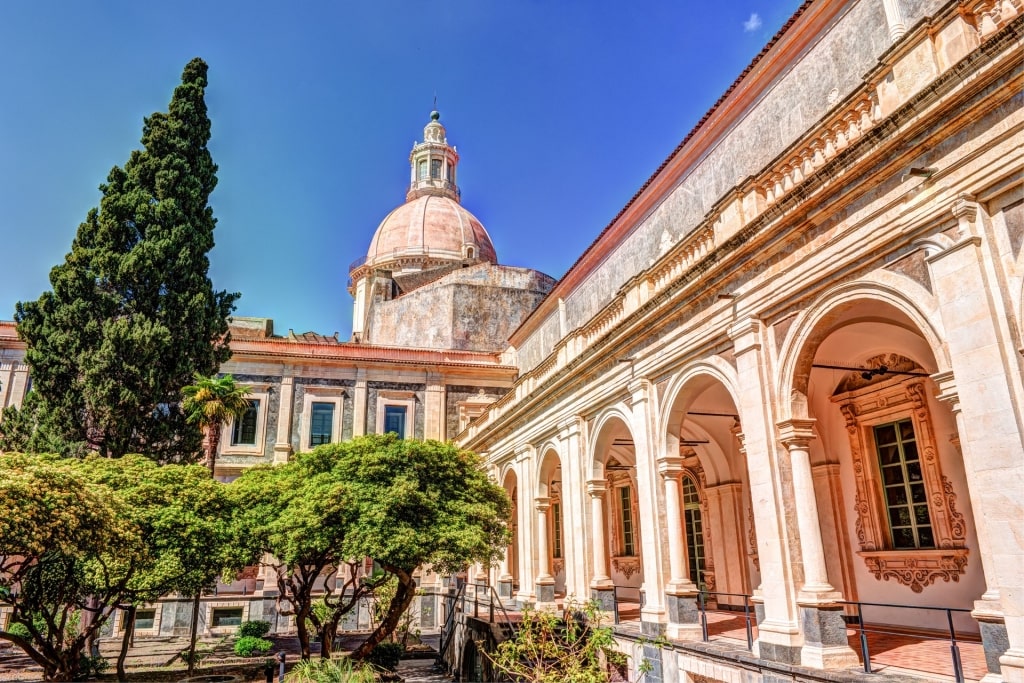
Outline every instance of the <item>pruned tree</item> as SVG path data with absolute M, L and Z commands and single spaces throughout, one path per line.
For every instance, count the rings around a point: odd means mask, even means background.
M 187 592 L 215 577 L 221 566 L 229 565 L 231 511 L 222 486 L 211 480 L 205 469 L 197 466 L 159 466 L 143 456 L 128 456 L 116 462 L 94 457 L 83 460 L 34 455 L 8 454 L 0 457 L 0 576 L 0 603 L 10 608 L 12 617 L 0 636 L 16 645 L 43 668 L 46 680 L 72 680 L 78 675 L 87 644 L 121 605 L 150 602 L 171 591 Z
M 303 660 L 311 656 L 308 624 L 312 624 L 321 642 L 321 657 L 329 658 L 334 635 L 343 616 L 357 606 L 360 600 L 371 593 L 379 578 L 360 575 L 361 559 L 353 560 L 346 552 L 345 540 L 352 522 L 345 484 L 334 469 L 334 459 L 316 453 L 298 454 L 293 461 L 281 466 L 254 468 L 243 473 L 229 488 L 236 510 L 236 535 L 249 543 L 249 562 L 259 562 L 275 571 L 278 588 L 278 613 L 294 616 Z M 316 609 L 314 593 L 321 586 L 332 587 L 340 570 L 343 581 L 341 589 L 329 590 L 322 598 L 327 609 Z
M 204 99 L 208 66 L 198 58 L 187 64 L 166 113 L 155 113 L 143 121 L 142 150 L 133 151 L 125 166 L 113 168 L 103 186 L 100 207 L 89 211 L 64 262 L 54 267 L 49 275 L 52 288 L 35 301 L 17 303 L 15 317 L 20 338 L 27 343 L 26 358 L 41 405 L 33 407 L 47 419 L 19 432 L 32 434 L 40 427 L 52 432 L 45 440 L 64 445 L 65 450 L 83 446 L 104 456 L 119 457 L 136 451 L 162 462 L 188 460 L 198 452 L 198 434 L 184 425 L 185 417 L 178 405 L 179 391 L 197 373 L 211 375 L 230 354 L 227 321 L 238 295 L 214 290 L 207 274 L 215 220 L 207 200 L 216 185 L 216 167 L 207 148 L 211 128 Z M 12 450 L 16 444 L 0 444 L 0 449 Z

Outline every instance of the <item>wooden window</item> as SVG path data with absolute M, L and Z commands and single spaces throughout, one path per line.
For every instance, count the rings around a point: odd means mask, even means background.
M 873 429 L 880 470 L 884 504 L 886 508 L 892 548 L 934 548 L 935 544 L 923 475 L 912 422 L 906 419 L 901 421 L 875 426 Z
M 241 418 L 234 421 L 234 426 L 232 432 L 231 445 L 255 445 L 257 441 L 257 432 L 260 402 L 258 399 L 249 399 L 249 407 Z
M 388 405 L 384 407 L 384 433 L 395 433 L 401 438 L 405 438 L 406 434 L 406 410 L 405 406 Z
M 328 402 L 313 402 L 311 406 L 309 447 L 331 443 L 334 427 L 334 420 L 335 404 Z
M 691 580 L 701 587 L 705 587 L 705 549 L 703 523 L 701 509 L 701 502 L 697 487 L 692 478 L 688 476 L 683 476 L 683 488 L 684 520 L 686 536 L 689 574 Z
M 631 491 L 629 486 L 623 486 L 619 488 L 620 513 L 622 536 L 622 547 L 624 556 L 636 556 L 636 548 L 634 534 L 634 528 L 632 514 Z
M 242 623 L 243 617 L 243 607 L 231 607 L 229 608 L 213 608 L 212 613 L 211 624 L 212 628 L 238 627 Z
M 552 513 L 552 525 L 553 529 L 552 538 L 553 558 L 562 558 L 562 536 L 561 513 L 561 507 L 559 502 L 554 502 L 551 507 Z

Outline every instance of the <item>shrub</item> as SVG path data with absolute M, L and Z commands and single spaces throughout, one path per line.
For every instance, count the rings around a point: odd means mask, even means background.
M 243 622 L 240 626 L 238 632 L 238 637 L 247 637 L 262 638 L 268 634 L 270 629 L 271 624 L 267 621 L 256 620 Z
M 298 662 L 286 678 L 287 683 L 374 683 L 376 678 L 371 668 L 361 664 L 355 664 L 347 658 L 338 660 L 311 659 Z
M 383 669 L 390 671 L 394 671 L 397 667 L 405 648 L 401 643 L 388 641 L 384 641 L 377 644 L 366 659 L 367 662 Z
M 28 627 L 21 623 L 14 622 L 10 624 L 5 630 L 12 635 L 18 636 L 29 640 L 33 639 L 29 631 Z
M 273 642 L 258 637 L 250 636 L 245 636 L 238 639 L 234 645 L 234 650 L 235 654 L 241 657 L 251 657 L 259 653 L 264 653 L 269 651 L 273 646 Z

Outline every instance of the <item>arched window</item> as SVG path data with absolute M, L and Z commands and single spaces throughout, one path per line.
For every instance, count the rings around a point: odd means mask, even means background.
M 427 160 L 419 160 L 417 167 L 417 171 L 418 173 L 417 177 L 419 180 L 423 180 L 427 179 Z
M 442 161 L 439 159 L 432 159 L 430 163 L 430 169 L 431 167 L 430 175 L 432 179 L 440 179 L 441 177 Z
M 690 579 L 700 587 L 705 588 L 705 555 L 703 526 L 699 493 L 696 484 L 690 476 L 686 475 L 682 479 L 683 490 L 684 518 Z

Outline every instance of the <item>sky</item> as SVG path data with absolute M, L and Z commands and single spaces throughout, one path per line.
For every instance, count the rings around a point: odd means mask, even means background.
M 206 99 L 214 131 L 210 146 L 220 179 L 210 201 L 218 221 L 209 272 L 216 288 L 241 292 L 235 315 L 273 317 L 277 333 L 312 331 L 350 337 L 352 304 L 346 286 L 349 264 L 364 255 L 376 228 L 388 212 L 403 202 L 409 178 L 408 156 L 436 101 L 451 144 L 458 148 L 462 204 L 485 224 L 502 264 L 530 267 L 560 278 L 799 6 L 799 0 L 736 0 L 731 2 L 563 0 L 342 1 L 186 0 L 159 3 L 115 0 L 5 0 L 0 3 L 0 238 L 0 320 L 12 320 L 16 301 L 35 299 L 49 287 L 49 270 L 65 258 L 79 224 L 100 199 L 98 185 L 138 147 L 144 115 L 165 110 L 186 62 L 198 55 L 210 65 Z

